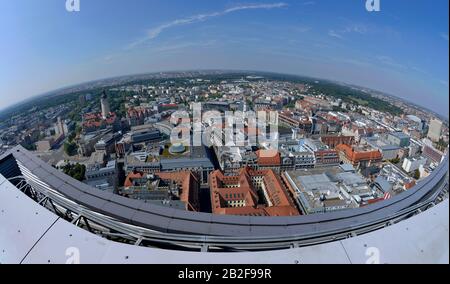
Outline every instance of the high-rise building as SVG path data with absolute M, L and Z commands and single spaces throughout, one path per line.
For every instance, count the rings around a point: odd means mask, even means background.
M 407 158 L 405 159 L 402 167 L 406 172 L 411 173 L 417 170 L 422 166 L 423 166 L 427 163 L 427 159 L 423 157 L 419 157 L 421 158 Z
M 86 98 L 85 95 L 80 95 L 79 98 L 79 102 L 81 106 L 84 106 L 86 102 Z
M 434 120 L 431 120 L 429 128 L 428 137 L 430 139 L 434 142 L 438 142 L 440 139 L 443 124 L 442 121 L 441 121 L 437 119 L 432 119 Z
M 62 117 L 57 117 L 57 122 L 55 124 L 55 131 L 56 135 L 66 135 L 66 130 L 65 132 L 66 128 L 65 129 L 64 124 L 61 118 Z
M 107 119 L 111 111 L 110 112 L 110 107 L 108 99 L 106 92 L 103 92 L 101 99 L 101 105 L 102 115 L 103 119 Z

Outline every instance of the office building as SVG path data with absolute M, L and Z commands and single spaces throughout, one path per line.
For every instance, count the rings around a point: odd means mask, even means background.
M 431 120 L 427 137 L 433 141 L 434 142 L 438 142 L 440 139 L 443 126 L 443 122 L 437 119 L 432 119 L 434 120 Z
M 162 137 L 160 130 L 156 129 L 151 126 L 147 125 L 143 125 L 145 126 L 133 128 L 131 132 L 131 143 L 135 144 L 138 143 L 144 143 L 157 142 L 161 141 Z
M 86 167 L 86 172 L 85 176 L 86 178 L 85 183 L 91 186 L 101 190 L 113 192 L 117 188 L 117 184 L 118 168 L 115 160 L 107 162 L 105 166 L 105 164 L 95 163 Z
M 389 141 L 381 138 L 377 136 L 378 137 L 367 137 L 362 140 L 366 142 L 366 143 L 381 153 L 383 157 L 383 160 L 387 161 L 388 160 L 392 160 L 398 158 L 400 155 L 400 151 L 403 149 L 398 145 L 402 143 L 402 142 L 395 137 L 392 139 L 396 141 L 395 142 Z M 394 143 L 396 144 L 391 144 Z
M 136 172 L 129 173 L 125 181 L 124 188 L 121 192 L 124 195 L 130 198 L 142 200 L 146 200 L 147 202 L 163 206 L 171 207 L 188 211 L 199 211 L 200 209 L 199 193 L 200 185 L 197 177 L 192 172 L 188 171 L 169 173 L 162 173 L 148 174 L 134 171 Z
M 370 188 L 363 177 L 353 172 L 353 170 L 347 167 L 339 167 L 334 167 L 285 172 L 282 176 L 289 189 L 294 195 L 299 206 L 305 215 L 355 208 L 366 205 L 372 200 L 377 199 L 381 194 L 375 189 Z
M 366 147 L 352 147 L 348 145 L 342 144 L 336 147 L 336 149 L 339 153 L 341 161 L 352 165 L 356 168 L 364 168 L 368 167 L 381 165 L 383 158 L 381 152 L 375 149 Z
M 392 132 L 394 133 L 389 133 L 387 137 L 387 142 L 392 145 L 394 145 L 398 147 L 403 148 L 410 146 L 411 137 L 406 134 L 402 132 Z
M 402 168 L 406 171 L 406 172 L 411 173 L 417 170 L 422 166 L 426 165 L 427 159 L 422 157 L 418 158 L 407 158 L 404 160 Z

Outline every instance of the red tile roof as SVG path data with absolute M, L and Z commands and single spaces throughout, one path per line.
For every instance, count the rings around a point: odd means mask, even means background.
M 260 150 L 256 153 L 258 160 L 258 165 L 263 166 L 280 166 L 281 164 L 281 157 L 280 153 L 276 150 Z
M 84 118 L 83 125 L 86 128 L 94 128 L 92 127 L 98 128 L 102 126 L 104 124 L 111 125 L 115 123 L 117 119 L 117 115 L 113 112 L 111 112 L 107 118 L 105 119 L 104 120 L 101 113 L 92 113 L 86 114 L 82 117 Z
M 214 214 L 233 215 L 258 216 L 288 216 L 299 215 L 299 213 L 285 189 L 279 177 L 271 170 L 255 171 L 249 168 L 243 168 L 238 175 L 226 176 L 220 171 L 216 171 L 212 173 L 210 178 L 211 194 L 212 210 Z M 253 184 L 252 178 L 262 178 L 262 183 L 268 198 L 271 205 L 258 204 L 258 196 L 257 189 Z M 228 207 L 229 202 L 239 202 L 243 202 L 240 207 Z
M 185 171 L 183 172 L 160 173 L 156 173 L 156 177 L 157 176 L 164 180 L 169 180 L 174 181 L 181 187 L 180 200 L 188 205 L 188 210 L 193 211 L 199 211 L 198 196 L 198 191 L 199 183 L 196 177 L 189 171 Z
M 382 160 L 382 156 L 381 152 L 377 150 L 367 151 L 356 151 L 355 149 L 348 145 L 344 144 L 339 144 L 341 145 L 336 146 L 336 150 L 340 152 L 345 154 L 346 158 L 354 163 L 357 163 L 363 161 L 378 160 Z
M 189 171 L 185 171 L 184 172 L 158 173 L 154 174 L 161 179 L 167 181 L 174 181 L 177 185 L 181 187 L 180 197 L 180 201 L 184 202 L 187 206 L 187 210 L 194 211 L 199 211 L 198 192 L 199 183 L 196 177 Z M 143 178 L 145 174 L 141 172 L 135 172 L 129 174 L 126 179 L 124 185 L 125 189 L 133 186 L 133 180 Z
M 133 186 L 133 180 L 135 179 L 139 179 L 143 178 L 144 174 L 140 172 L 136 172 L 134 173 L 130 173 L 126 178 L 124 185 L 125 188 L 128 188 Z

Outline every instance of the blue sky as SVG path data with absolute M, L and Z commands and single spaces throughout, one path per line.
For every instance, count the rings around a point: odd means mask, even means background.
M 65 0 L 16 0 L 3 2 L 0 11 L 0 109 L 35 95 L 72 84 L 114 76 L 157 71 L 220 68 L 284 72 L 336 80 L 382 90 L 418 103 L 448 116 L 449 88 L 448 81 L 449 73 L 448 0 L 381 0 L 381 12 L 367 13 L 364 0 L 313 0 L 279 1 L 165 0 L 80 0 L 81 12 L 69 13 L 65 10 Z

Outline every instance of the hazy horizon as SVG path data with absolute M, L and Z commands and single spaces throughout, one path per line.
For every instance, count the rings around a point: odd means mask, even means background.
M 94 79 L 90 81 L 80 82 L 65 86 L 32 96 L 8 106 L 0 109 L 0 113 L 14 107 L 17 107 L 26 102 L 35 100 L 43 96 L 50 95 L 53 93 L 62 92 L 68 89 L 79 87 L 92 83 L 115 79 L 119 78 L 137 76 L 158 74 L 161 73 L 170 73 L 193 72 L 222 71 L 226 73 L 242 72 L 245 73 L 264 73 L 293 76 L 296 76 L 300 78 L 305 78 L 328 81 L 333 82 L 337 84 L 344 84 L 369 89 L 375 92 L 380 92 L 388 96 L 393 96 L 399 99 L 402 99 L 410 104 L 414 104 L 423 108 L 427 109 L 426 107 L 416 104 L 418 103 L 413 102 L 407 98 L 402 98 L 393 94 L 387 93 L 376 89 L 363 86 L 351 83 L 340 81 L 335 81 L 331 79 L 307 76 L 307 75 L 302 74 L 282 73 L 273 71 L 257 70 L 247 70 L 205 69 L 198 69 L 196 70 L 165 70 L 141 73 L 127 74 L 116 76 L 104 78 L 100 78 Z M 448 115 L 444 114 L 436 113 L 448 119 Z M 429 109 L 427 110 L 434 111 Z

